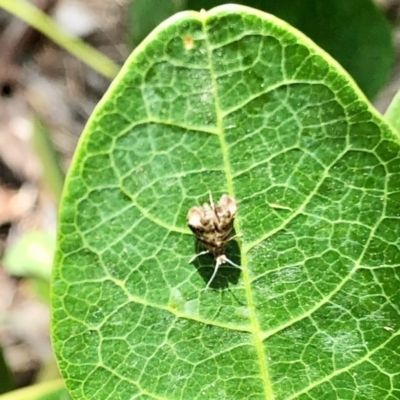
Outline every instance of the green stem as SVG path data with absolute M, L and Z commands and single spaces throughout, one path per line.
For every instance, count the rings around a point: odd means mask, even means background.
M 44 182 L 46 183 L 58 202 L 61 196 L 65 176 L 59 162 L 58 157 L 49 136 L 47 129 L 42 124 L 37 116 L 34 116 L 34 130 L 32 139 L 33 147 L 42 165 Z
M 0 400 L 25 400 L 29 399 L 32 400 L 38 398 L 44 397 L 49 398 L 67 398 L 67 391 L 65 388 L 63 380 L 58 379 L 39 384 L 35 384 L 35 385 L 13 391 L 1 396 L 0 395 Z
M 65 32 L 46 14 L 30 3 L 25 0 L 0 0 L 0 6 L 4 9 L 22 20 L 34 28 L 85 63 L 99 73 L 112 80 L 119 71 L 120 67 L 107 57 L 79 39 L 73 37 Z

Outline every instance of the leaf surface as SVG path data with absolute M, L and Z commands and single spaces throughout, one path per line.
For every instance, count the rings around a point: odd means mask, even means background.
M 341 67 L 307 38 L 277 18 L 248 8 L 228 4 L 203 13 L 189 12 L 178 14 L 161 25 L 137 48 L 90 119 L 69 173 L 61 206 L 57 253 L 53 278 L 53 341 L 61 372 L 74 399 L 350 399 L 396 399 L 399 395 L 399 263 L 399 140 L 364 97 Z M 221 267 L 209 291 L 203 290 L 214 269 L 214 258 L 206 254 L 189 265 L 188 260 L 200 249 L 186 225 L 187 209 L 208 200 L 209 190 L 217 200 L 224 192 L 234 196 L 240 202 L 234 229 L 243 239 L 230 242 L 225 254 L 243 268 Z
M 356 81 L 359 86 L 369 98 L 374 98 L 377 94 L 388 81 L 395 61 L 395 51 L 392 36 L 392 30 L 388 21 L 372 0 L 281 0 L 277 1 L 253 0 L 244 0 L 237 3 L 259 9 L 272 14 L 288 22 L 308 36 L 338 61 L 351 75 Z M 182 10 L 192 10 L 209 9 L 227 2 L 223 0 L 136 0 L 131 2 L 130 17 L 130 31 L 134 42 L 138 43 L 160 23 L 175 12 Z
M 269 12 L 291 24 L 308 36 L 338 61 L 355 80 L 359 86 L 369 98 L 373 99 L 388 82 L 395 60 L 395 50 L 393 42 L 391 26 L 373 0 L 327 0 L 322 2 L 318 0 L 281 0 L 281 1 L 265 1 L 265 11 Z

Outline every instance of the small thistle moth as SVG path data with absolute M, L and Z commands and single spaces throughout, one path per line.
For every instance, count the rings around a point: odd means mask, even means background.
M 220 266 L 226 262 L 238 268 L 242 268 L 226 257 L 225 252 L 226 245 L 230 240 L 240 235 L 230 236 L 233 228 L 233 224 L 237 209 L 237 203 L 234 198 L 226 194 L 223 195 L 215 206 L 210 192 L 210 204 L 204 203 L 202 207 L 196 206 L 190 209 L 187 216 L 187 222 L 189 227 L 199 242 L 204 246 L 206 250 L 199 253 L 192 257 L 189 262 L 190 263 L 199 256 L 210 253 L 214 256 L 216 262 L 213 273 L 206 286 L 205 290 L 209 287 L 216 275 Z

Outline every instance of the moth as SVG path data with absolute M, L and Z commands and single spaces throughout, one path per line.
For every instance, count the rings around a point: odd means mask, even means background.
M 215 265 L 213 273 L 206 286 L 205 291 L 209 287 L 216 275 L 220 266 L 225 263 L 228 263 L 235 267 L 242 268 L 234 263 L 225 256 L 225 249 L 228 242 L 239 235 L 230 236 L 232 232 L 234 219 L 237 211 L 237 202 L 233 197 L 226 194 L 222 195 L 218 203 L 214 204 L 211 193 L 210 194 L 210 204 L 204 203 L 202 207 L 196 206 L 190 209 L 187 216 L 187 222 L 189 227 L 197 239 L 203 246 L 206 250 L 202 251 L 191 258 L 189 262 L 190 263 L 199 256 L 210 253 L 215 257 Z

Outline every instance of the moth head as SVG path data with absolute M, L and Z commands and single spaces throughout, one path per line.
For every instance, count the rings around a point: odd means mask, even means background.
M 202 208 L 203 224 L 207 222 L 205 221 L 210 221 L 213 219 L 214 211 L 210 204 L 206 203 L 204 203 Z

